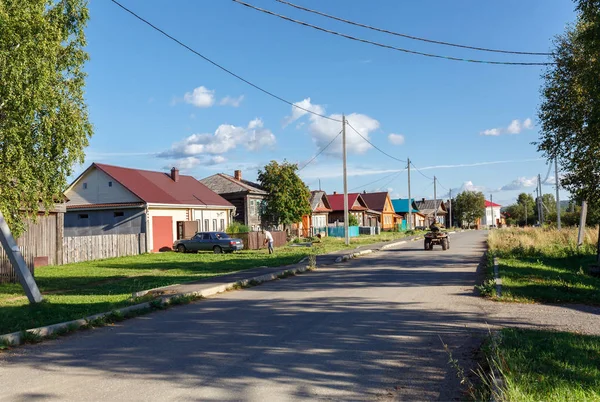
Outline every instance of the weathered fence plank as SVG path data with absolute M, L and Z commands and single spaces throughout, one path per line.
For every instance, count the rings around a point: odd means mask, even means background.
M 112 235 L 65 237 L 63 244 L 63 263 L 70 263 L 117 257 L 140 254 L 146 252 L 145 241 L 145 235 L 131 234 L 114 234 Z

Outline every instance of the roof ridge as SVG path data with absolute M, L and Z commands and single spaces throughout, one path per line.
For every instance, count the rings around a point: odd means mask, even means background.
M 98 166 L 98 167 L 102 166 L 106 166 L 112 168 L 125 169 L 135 171 L 148 172 L 153 173 L 164 174 L 168 176 L 170 176 L 170 171 L 164 172 L 166 171 L 162 171 L 143 169 L 133 168 L 115 165 L 100 163 L 94 162 L 91 164 Z M 195 178 L 191 175 L 180 174 L 179 176 L 182 177 L 190 177 Z M 179 170 L 180 169 L 174 166 L 175 168 Z

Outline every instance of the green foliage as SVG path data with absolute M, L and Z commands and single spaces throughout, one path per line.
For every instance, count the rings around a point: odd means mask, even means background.
M 542 100 L 538 114 L 541 125 L 540 139 L 536 144 L 539 150 L 548 158 L 557 158 L 564 173 L 560 184 L 579 199 L 585 199 L 592 205 L 600 205 L 600 134 L 600 73 L 600 26 L 600 0 L 578 0 L 577 5 L 577 22 L 567 28 L 566 32 L 555 39 L 555 48 L 551 55 L 555 64 L 549 67 L 544 76 L 544 83 L 542 87 Z
M 296 173 L 298 168 L 297 164 L 293 164 L 286 161 L 280 164 L 276 161 L 272 161 L 261 170 L 258 171 L 258 180 L 262 187 L 268 194 L 261 210 L 261 219 L 264 226 L 276 226 L 280 224 L 288 225 L 300 222 L 303 215 L 307 215 L 311 213 L 310 200 L 310 192 L 308 188 Z
M 454 214 L 459 223 L 466 222 L 470 225 L 483 216 L 485 212 L 485 198 L 482 192 L 468 191 L 464 191 L 457 195 L 454 202 Z
M 234 221 L 226 228 L 226 233 L 231 234 L 244 233 L 248 233 L 250 232 L 250 228 L 248 226 L 236 221 Z
M 349 226 L 359 226 L 359 224 L 358 220 L 355 215 L 349 214 Z
M 536 220 L 536 213 L 537 207 L 534 198 L 530 194 L 524 193 L 518 195 L 517 203 L 507 206 L 504 210 L 508 217 L 507 223 L 523 226 L 527 224 L 533 224 Z
M 22 331 L 21 334 L 21 343 L 38 343 L 42 341 L 43 337 L 36 331 Z
M 86 0 L 1 0 L 0 6 L 0 209 L 16 237 L 22 232 L 27 216 L 35 217 L 41 205 L 50 210 L 56 200 L 61 200 L 74 164 L 83 162 L 85 148 L 92 133 L 84 98 L 85 73 L 83 67 L 88 55 L 83 49 L 86 43 L 83 29 L 89 17 Z

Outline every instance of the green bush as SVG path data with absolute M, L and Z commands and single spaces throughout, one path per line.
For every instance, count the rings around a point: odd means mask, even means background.
M 227 228 L 226 231 L 228 233 L 246 233 L 250 232 L 250 228 L 248 226 L 238 222 L 233 221 Z
M 350 226 L 357 226 L 359 225 L 358 220 L 354 215 L 349 215 L 349 221 L 348 219 L 349 225 Z

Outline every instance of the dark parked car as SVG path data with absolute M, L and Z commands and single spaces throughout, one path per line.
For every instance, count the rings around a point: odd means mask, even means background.
M 216 255 L 223 252 L 231 252 L 241 250 L 243 249 L 243 243 L 242 239 L 232 238 L 227 234 L 222 232 L 198 232 L 190 239 L 183 239 L 175 241 L 173 245 L 173 249 L 179 252 L 213 251 Z

